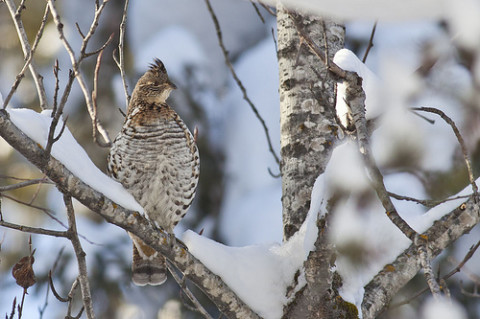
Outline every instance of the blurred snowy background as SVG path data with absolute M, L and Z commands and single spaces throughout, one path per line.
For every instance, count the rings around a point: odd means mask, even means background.
M 201 162 L 201 180 L 194 205 L 175 231 L 179 236 L 188 228 L 231 246 L 282 242 L 281 200 L 281 180 L 270 175 L 269 168 L 275 175 L 279 170 L 269 151 L 262 128 L 247 104 L 225 65 L 211 18 L 203 0 L 144 0 L 130 2 L 126 41 L 127 71 L 130 89 L 156 56 L 163 61 L 173 82 L 180 88 L 172 93 L 169 103 L 177 110 L 190 128 L 198 127 Z M 457 2 L 441 1 L 444 11 L 418 12 L 415 20 L 404 20 L 405 12 L 392 13 L 387 21 L 380 19 L 366 65 L 381 79 L 382 86 L 376 103 L 387 112 L 373 138 L 374 152 L 386 175 L 386 186 L 392 192 L 418 198 L 444 198 L 464 188 L 468 181 L 458 144 L 450 128 L 438 118 L 427 114 L 428 119 L 435 119 L 434 125 L 405 110 L 405 106 L 434 106 L 441 109 L 457 122 L 472 156 L 476 177 L 479 171 L 480 104 L 475 92 L 480 80 L 477 55 L 480 49 L 479 4 L 474 0 Z M 179 290 L 171 278 L 161 287 L 135 287 L 130 280 L 131 241 L 123 230 L 107 223 L 77 203 L 78 230 L 87 240 L 82 241 L 86 254 L 96 313 L 99 318 L 197 318 L 196 314 L 182 306 Z M 278 72 L 274 37 L 276 23 L 274 17 L 260 6 L 261 19 L 249 1 L 211 0 L 222 29 L 224 42 L 238 75 L 268 126 L 277 155 L 279 150 Z M 76 263 L 70 243 L 63 239 L 32 235 L 32 242 L 36 250 L 34 267 L 38 283 L 29 290 L 24 309 L 25 318 L 63 318 L 67 307 L 53 297 L 46 283 L 48 271 L 55 265 L 54 282 L 60 294 L 65 297 L 77 273 Z M 377 255 L 392 253 L 390 244 L 378 244 L 378 239 L 392 238 L 393 227 L 378 221 L 384 213 L 375 203 L 363 203 L 360 210 L 346 202 L 337 210 L 334 239 L 346 258 L 356 260 L 360 268 L 368 268 Z M 105 51 L 100 77 L 99 116 L 113 139 L 124 119 L 117 108 L 126 108 L 120 76 L 111 56 L 116 40 Z M 28 235 L 3 228 L 0 232 L 0 315 L 10 313 L 14 296 L 20 299 L 22 291 L 11 275 L 11 267 L 28 252 Z M 5 5 L 0 3 L 0 91 L 5 98 L 23 62 L 17 36 Z M 105 171 L 107 150 L 98 147 L 91 140 L 91 126 L 79 87 L 75 83 L 66 110 L 70 130 L 98 167 Z M 70 61 L 58 39 L 54 24 L 50 21 L 35 56 L 51 101 L 54 89 L 53 64 L 58 57 L 62 84 L 66 82 Z M 77 49 L 81 39 L 75 27 L 76 21 L 84 32 L 91 23 L 94 1 L 64 1 L 56 3 L 63 14 L 66 34 Z M 459 289 L 473 290 L 472 276 L 479 276 L 480 258 L 477 253 L 466 265 L 467 270 L 450 280 L 452 293 L 472 319 L 480 315 L 478 299 L 469 297 Z M 41 212 L 2 197 L 2 212 L 5 220 L 26 225 L 60 230 L 64 227 Z M 30 186 L 9 195 L 52 210 L 60 221 L 66 223 L 62 195 L 52 186 Z M 25 178 L 43 177 L 36 169 L 0 139 L 0 174 Z M 374 21 L 366 8 L 360 20 L 347 19 L 347 46 L 361 58 L 364 54 Z M 123 5 L 122 1 L 113 1 L 108 4 L 91 48 L 101 44 L 114 32 L 117 40 Z M 477 228 L 440 256 L 436 265 L 444 273 L 453 268 L 480 237 Z M 28 75 L 22 82 L 9 105 L 39 110 L 33 82 Z M 34 37 L 44 9 L 44 1 L 29 1 L 22 16 L 30 39 Z M 388 314 L 384 318 L 416 318 L 424 300 L 422 296 Z M 404 218 L 419 218 L 427 210 L 414 202 L 394 201 Z M 402 292 L 403 296 L 409 296 L 425 286 L 420 275 Z M 411 75 L 429 59 L 437 59 L 437 63 L 420 77 Z M 93 57 L 83 64 L 84 73 L 91 78 L 95 61 Z M 15 182 L 2 177 L 2 185 Z

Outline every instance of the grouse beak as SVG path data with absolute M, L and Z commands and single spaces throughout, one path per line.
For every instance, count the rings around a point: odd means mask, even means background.
M 172 90 L 177 89 L 177 86 L 169 80 L 168 81 L 167 83 Z

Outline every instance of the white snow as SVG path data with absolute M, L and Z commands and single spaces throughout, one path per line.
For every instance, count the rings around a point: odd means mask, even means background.
M 333 61 L 336 64 L 341 68 L 347 71 L 356 72 L 363 80 L 362 84 L 365 92 L 366 98 L 365 102 L 366 106 L 366 119 L 372 119 L 378 116 L 382 113 L 382 105 L 379 100 L 379 97 L 381 89 L 381 83 L 377 76 L 350 50 L 346 49 L 340 49 L 335 55 Z M 344 82 L 337 83 L 337 92 L 336 109 L 337 115 L 345 127 L 347 126 L 346 115 L 350 112 L 350 108 L 346 103 L 344 98 L 345 94 L 346 86 Z
M 453 319 L 451 318 L 459 319 L 467 319 L 467 313 L 459 303 L 453 299 L 449 299 L 445 297 L 440 297 L 437 301 L 431 296 L 424 304 L 421 313 L 422 314 L 421 319 Z
M 241 247 L 234 247 L 226 246 L 208 238 L 199 235 L 192 231 L 185 232 L 182 239 L 191 253 L 213 272 L 221 277 L 228 286 L 246 303 L 263 318 L 269 319 L 280 318 L 283 312 L 283 307 L 287 303 L 286 292 L 287 287 L 291 285 L 296 271 L 300 269 L 309 252 L 313 249 L 318 231 L 316 225 L 316 221 L 322 207 L 323 178 L 319 177 L 312 192 L 312 203 L 306 220 L 298 232 L 282 245 L 277 243 L 252 245 Z
M 51 151 L 51 155 L 58 160 L 77 177 L 90 186 L 121 206 L 134 211 L 143 212 L 143 208 L 136 202 L 132 195 L 125 190 L 121 184 L 115 181 L 100 171 L 90 159 L 85 151 L 76 141 L 66 126 L 62 135 L 58 141 L 54 143 Z M 9 108 L 8 111 L 11 121 L 29 137 L 43 147 L 47 144 L 49 128 L 52 120 L 51 115 L 51 110 L 46 110 L 40 113 L 25 108 L 15 109 Z M 58 135 L 64 122 L 60 119 L 55 133 Z
M 453 40 L 458 42 L 463 46 L 471 50 L 478 50 L 480 46 L 479 40 L 480 36 L 480 21 L 478 18 L 480 14 L 480 2 L 477 0 L 449 0 L 447 3 L 447 18 L 452 28 L 454 36 Z
M 343 192 L 361 192 L 370 187 L 370 182 L 367 177 L 360 153 L 358 152 L 358 148 L 355 142 L 351 140 L 347 140 L 346 142 L 337 146 L 332 154 L 328 165 L 325 171 L 325 176 L 326 184 L 325 188 L 327 191 L 326 198 L 330 198 L 333 193 L 338 191 Z

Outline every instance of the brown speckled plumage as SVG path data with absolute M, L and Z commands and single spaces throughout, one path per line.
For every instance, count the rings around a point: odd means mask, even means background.
M 108 156 L 108 170 L 111 176 L 121 183 L 143 207 L 148 218 L 166 231 L 171 233 L 179 221 L 184 217 L 194 198 L 199 176 L 199 154 L 194 138 L 180 117 L 166 102 L 171 90 L 177 88 L 170 81 L 162 62 L 157 59 L 147 72 L 139 79 L 132 95 L 124 125 L 115 140 Z M 164 257 L 156 253 L 136 236 L 130 234 L 134 243 L 133 280 L 137 285 L 160 284 L 166 280 L 166 271 Z

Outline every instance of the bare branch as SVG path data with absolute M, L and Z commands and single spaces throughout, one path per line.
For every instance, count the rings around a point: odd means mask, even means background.
M 257 5 L 254 1 L 250 0 L 252 1 L 250 1 L 255 10 L 256 13 L 258 17 L 259 17 L 263 24 L 265 24 L 265 20 L 262 15 Z
M 12 185 L 0 186 L 0 192 L 8 191 L 17 189 L 32 185 L 39 184 L 52 184 L 52 182 L 45 178 L 40 178 L 38 179 L 33 179 L 18 183 Z
M 58 109 L 62 109 L 63 110 L 66 103 L 72 87 L 73 83 L 75 79 L 75 75 L 73 71 L 71 70 L 69 70 L 69 79 L 65 87 L 60 103 L 58 106 Z M 54 113 L 57 114 L 57 112 Z
M 346 72 L 346 94 L 345 99 L 352 112 L 358 139 L 359 149 L 363 157 L 365 165 L 371 180 L 374 189 L 377 195 L 386 211 L 386 214 L 390 219 L 410 240 L 414 241 L 417 234 L 415 230 L 408 225 L 398 213 L 387 191 L 383 180 L 383 176 L 376 164 L 369 145 L 369 135 L 365 115 L 365 93 L 362 87 L 362 79 L 354 72 Z
M 87 52 L 84 54 L 85 58 L 88 57 L 98 54 L 104 50 L 112 41 L 114 36 L 114 33 L 112 33 L 104 44 L 99 48 L 91 52 Z
M 73 299 L 76 288 L 78 287 L 79 281 L 78 276 L 73 283 L 71 288 L 67 296 L 67 298 L 69 301 L 68 307 L 67 310 L 67 314 L 66 318 L 72 319 L 76 318 L 80 318 L 80 317 L 83 312 L 85 308 L 83 305 L 78 314 L 74 317 L 71 315 L 73 303 Z
M 53 71 L 55 79 L 55 84 L 53 101 L 52 116 L 52 118 L 57 111 L 58 103 L 59 81 L 59 77 L 58 76 L 60 68 L 59 67 L 58 59 L 56 59 L 55 62 L 53 69 Z M 48 10 L 48 5 L 47 8 Z
M 97 59 L 97 61 L 94 73 L 94 88 L 92 92 L 93 113 L 94 121 L 98 123 L 97 104 L 98 84 L 98 76 L 101 64 L 101 60 L 103 55 L 103 50 L 99 52 Z M 97 130 L 94 130 L 93 133 L 94 141 L 99 141 L 98 138 Z M 111 36 L 110 39 L 112 38 Z
M 377 25 L 377 21 L 375 21 L 375 22 L 372 29 L 368 44 L 364 55 L 362 61 L 364 63 L 366 62 L 368 55 L 371 49 L 374 45 L 373 46 L 373 41 L 376 30 Z
M 80 56 L 77 61 L 74 51 L 64 34 L 63 27 L 64 27 L 59 14 L 57 11 L 53 0 L 48 0 L 48 5 L 59 34 L 59 37 L 70 57 L 74 74 L 79 84 L 84 96 L 89 114 L 92 121 L 93 136 L 97 136 L 97 131 L 101 135 L 105 142 L 99 140 L 95 140 L 96 143 L 103 147 L 107 147 L 111 145 L 111 142 L 106 131 L 95 116 L 93 103 L 83 75 L 80 71 L 80 65 L 83 59 L 86 57 L 85 52 L 88 42 L 95 32 L 101 14 L 108 0 L 104 1 L 96 11 L 91 27 L 89 31 L 83 40 L 80 52 L 81 52 Z
M 436 114 L 440 116 L 446 123 L 450 125 L 461 147 L 462 152 L 468 173 L 470 184 L 472 185 L 472 189 L 475 196 L 474 197 L 475 201 L 478 197 L 478 187 L 475 182 L 472 167 L 466 146 L 464 141 L 454 121 L 449 117 L 442 111 L 436 108 L 430 107 L 422 107 L 418 108 L 413 108 L 413 110 L 427 112 Z
M 85 257 L 86 255 L 82 247 L 79 239 L 77 230 L 76 225 L 75 215 L 71 198 L 70 196 L 64 194 L 64 202 L 67 209 L 67 215 L 69 226 L 68 232 L 69 238 L 71 242 L 74 249 L 78 264 L 78 268 L 79 272 L 78 279 L 80 285 L 83 303 L 86 313 L 88 319 L 92 319 L 95 318 L 92 301 L 90 288 L 88 280 L 87 268 L 86 263 Z
M 93 21 L 92 22 L 91 26 L 87 34 L 84 38 L 82 42 L 82 46 L 81 47 L 80 52 L 82 59 L 86 54 L 86 49 L 89 41 L 94 34 L 99 23 L 99 20 L 101 16 L 102 12 L 109 0 L 104 0 L 101 5 L 96 4 L 96 9 Z M 51 1 L 48 2 L 51 3 Z
M 53 117 L 52 121 L 50 125 L 48 137 L 47 142 L 45 149 L 46 156 L 50 156 L 51 150 L 55 142 L 58 141 L 61 136 L 62 135 L 66 125 L 67 120 L 66 118 L 63 122 L 62 127 L 60 131 L 56 137 L 55 136 L 55 131 L 61 116 L 63 112 L 63 106 L 66 104 L 61 104 L 61 106 L 57 109 L 55 113 L 52 112 L 52 117 Z
M 205 0 L 208 10 L 212 18 L 215 27 L 219 45 L 221 49 L 225 59 L 225 63 L 226 63 L 235 81 L 239 87 L 243 94 L 243 99 L 247 102 L 257 118 L 260 122 L 264 130 L 270 152 L 274 158 L 277 164 L 280 164 L 280 161 L 273 147 L 269 133 L 268 128 L 264 120 L 258 111 L 256 107 L 248 96 L 246 89 L 236 73 L 232 64 L 228 56 L 228 52 L 224 45 L 221 30 L 220 25 L 211 5 L 209 0 Z
M 388 191 L 388 195 L 398 200 L 402 200 L 415 202 L 424 206 L 431 208 L 443 203 L 449 201 L 460 199 L 466 199 L 471 196 L 465 195 L 457 196 L 439 200 L 419 199 L 414 198 L 412 197 L 401 195 L 396 194 Z
M 24 232 L 35 234 L 48 235 L 48 236 L 61 237 L 67 238 L 68 237 L 66 232 L 64 231 L 57 231 L 44 229 L 15 224 L 4 221 L 3 218 L 0 218 L 0 226 Z
M 83 32 L 82 32 L 80 27 L 78 23 L 75 23 L 76 28 L 82 39 L 85 39 L 85 36 Z
M 50 210 L 49 209 L 34 205 L 31 203 L 29 203 L 22 201 L 10 196 L 3 193 L 0 193 L 0 198 L 3 197 L 4 197 L 11 200 L 23 205 L 39 210 L 43 212 L 52 219 L 58 223 L 65 228 L 67 228 L 67 227 L 64 223 L 54 216 L 54 213 Z
M 19 130 L 9 119 L 8 112 L 0 109 L 0 135 L 11 145 L 52 180 L 61 192 L 74 197 L 87 207 L 104 218 L 109 222 L 118 226 L 136 235 L 148 245 L 166 257 L 210 298 L 222 313 L 229 318 L 259 318 L 224 282 L 220 277 L 214 274 L 184 248 L 179 239 L 172 245 L 166 245 L 168 234 L 160 230 L 151 222 L 136 212 L 128 210 L 113 202 L 102 194 L 87 185 L 69 171 L 57 160 L 51 157 L 46 158 L 44 150 Z
M 125 67 L 124 54 L 124 42 L 126 30 L 127 14 L 128 10 L 129 0 L 125 0 L 121 24 L 120 25 L 120 29 L 118 49 L 119 58 L 117 59 L 114 50 L 113 57 L 120 71 L 125 94 L 126 104 L 126 109 L 128 109 L 129 102 L 131 97 L 128 91 L 128 87 L 126 77 Z
M 36 70 L 36 68 L 32 61 L 34 53 L 43 34 L 43 31 L 48 18 L 48 6 L 46 6 L 44 15 L 34 41 L 33 47 L 31 49 L 22 22 L 20 13 L 24 6 L 22 2 L 17 11 L 15 11 L 15 6 L 12 0 L 5 0 L 6 3 L 11 15 L 17 31 L 22 47 L 26 61 L 21 71 L 16 77 L 15 81 L 9 93 L 4 101 L 3 109 L 5 109 L 14 93 L 17 89 L 26 71 L 27 67 L 29 68 L 34 80 L 40 100 L 40 107 L 45 110 L 47 106 L 46 93 L 43 84 L 43 78 Z
M 173 267 L 170 261 L 167 260 L 166 263 L 168 269 L 174 279 L 180 287 L 185 294 L 193 304 L 194 306 L 193 310 L 198 312 L 205 318 L 210 319 L 214 319 L 209 314 L 204 308 L 198 300 L 186 285 L 185 278 L 186 277 L 180 278 L 179 276 Z
M 270 14 L 275 17 L 276 17 L 276 13 L 275 13 L 274 9 L 273 9 L 270 7 L 266 5 L 261 1 L 258 1 L 263 8 Z
M 71 299 L 61 297 L 56 290 L 53 283 L 52 275 L 52 271 L 49 271 L 48 276 L 48 280 L 49 286 L 56 299 L 62 302 L 69 302 L 70 300 Z

